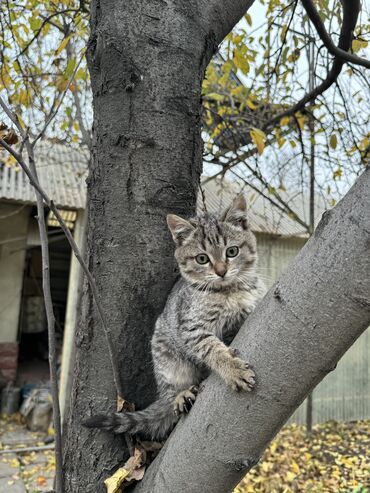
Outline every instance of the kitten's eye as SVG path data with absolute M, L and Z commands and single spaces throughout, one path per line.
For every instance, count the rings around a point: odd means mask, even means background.
M 239 248 L 236 246 L 232 246 L 228 248 L 227 247 L 226 253 L 226 257 L 232 258 L 237 256 L 239 252 Z
M 209 261 L 209 257 L 205 254 L 198 254 L 195 258 L 197 262 L 198 263 L 202 265 L 207 264 Z

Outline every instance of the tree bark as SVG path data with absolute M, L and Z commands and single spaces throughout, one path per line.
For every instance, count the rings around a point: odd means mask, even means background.
M 176 275 L 172 243 L 165 219 L 167 212 L 188 215 L 194 212 L 202 160 L 202 148 L 200 134 L 201 86 L 206 67 L 219 42 L 251 4 L 253 0 L 225 1 L 226 14 L 220 23 L 222 0 L 198 1 L 136 0 L 132 2 L 117 2 L 113 0 L 94 0 L 92 4 L 91 33 L 88 48 L 88 59 L 93 91 L 94 121 L 92 160 L 88 182 L 89 211 L 87 249 L 89 268 L 95 278 L 118 359 L 125 398 L 141 409 L 153 400 L 155 388 L 151 365 L 149 344 L 155 320 L 163 307 Z M 116 396 L 106 342 L 89 289 L 85 289 L 81 322 L 76 334 L 76 352 L 75 375 L 71 398 L 71 415 L 66 429 L 64 467 L 66 493 L 105 492 L 103 480 L 128 458 L 122 437 L 83 429 L 80 421 L 91 414 L 116 410 Z
M 240 352 L 241 357 L 251 363 L 257 375 L 257 389 L 248 395 L 231 392 L 214 374 L 205 382 L 189 415 L 178 424 L 160 454 L 146 473 L 143 480 L 135 489 L 135 493 L 200 493 L 228 493 L 258 460 L 266 446 L 309 392 L 331 371 L 344 353 L 370 324 L 370 168 L 367 168 L 350 191 L 334 210 L 325 213 L 314 234 L 293 263 L 269 292 L 242 328 L 233 344 Z

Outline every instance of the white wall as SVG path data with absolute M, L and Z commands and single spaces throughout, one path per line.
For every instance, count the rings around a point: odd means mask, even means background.
M 26 239 L 30 210 L 29 206 L 16 205 L 0 203 L 0 342 L 15 342 L 17 338 L 21 296 L 22 290 L 25 255 Z

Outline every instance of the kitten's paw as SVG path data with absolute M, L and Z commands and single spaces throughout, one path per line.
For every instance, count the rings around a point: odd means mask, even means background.
M 244 361 L 239 358 L 234 357 L 231 363 L 230 369 L 225 376 L 225 381 L 233 390 L 237 391 L 252 391 L 254 387 L 255 383 L 255 375 L 254 371 L 250 369 L 248 364 Z
M 188 413 L 192 407 L 195 401 L 198 391 L 198 387 L 194 386 L 180 392 L 176 397 L 174 403 L 173 409 L 175 414 L 178 415 L 184 412 Z
M 228 350 L 230 354 L 233 358 L 239 356 L 239 350 L 237 348 L 233 348 L 229 347 Z

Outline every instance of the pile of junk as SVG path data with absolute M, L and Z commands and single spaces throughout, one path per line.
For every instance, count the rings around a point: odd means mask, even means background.
M 10 415 L 19 412 L 25 419 L 26 425 L 29 430 L 34 431 L 47 432 L 52 423 L 52 400 L 49 384 L 29 384 L 21 387 L 17 387 L 10 383 L 6 383 L 1 390 L 1 401 L 0 410 L 1 414 Z

